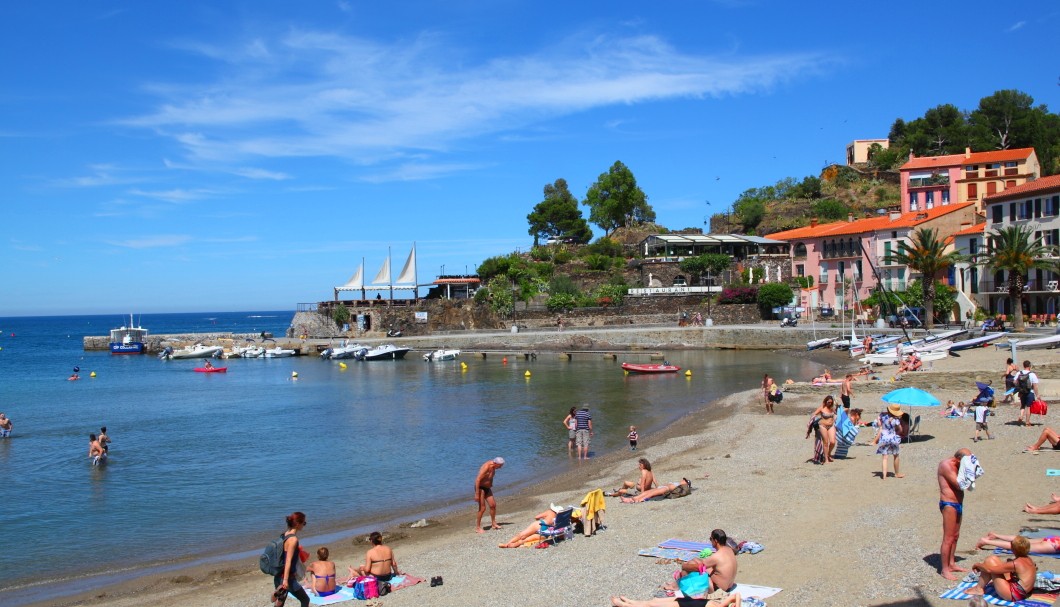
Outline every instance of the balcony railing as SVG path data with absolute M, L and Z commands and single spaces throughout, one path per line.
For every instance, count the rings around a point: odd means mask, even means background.
M 913 178 L 909 179 L 908 186 L 910 188 L 916 188 L 936 186 L 948 186 L 950 183 L 949 175 L 926 178 Z
M 1031 280 L 1024 287 L 1024 293 L 1060 293 L 1060 281 L 1056 280 L 1045 280 L 1043 281 Z M 979 284 L 979 292 L 984 293 L 994 293 L 1007 294 L 1009 287 L 1008 280 L 1002 281 L 981 281 Z

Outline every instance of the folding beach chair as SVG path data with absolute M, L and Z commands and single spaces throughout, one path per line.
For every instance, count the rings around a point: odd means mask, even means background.
M 572 516 L 573 512 L 573 508 L 568 508 L 558 513 L 557 512 L 554 524 L 545 530 L 538 532 L 544 537 L 553 544 L 567 534 L 568 530 L 573 534 Z
M 921 420 L 921 415 L 916 415 L 913 420 L 906 438 L 906 442 L 912 442 L 914 434 L 919 434 L 919 427 Z

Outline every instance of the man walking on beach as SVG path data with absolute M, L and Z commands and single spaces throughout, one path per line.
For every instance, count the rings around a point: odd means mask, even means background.
M 579 459 L 588 459 L 591 436 L 593 435 L 592 419 L 590 414 L 588 405 L 586 403 L 575 415 L 576 425 L 575 440 Z
M 851 406 L 851 398 L 853 394 L 852 383 L 856 381 L 855 376 L 851 373 L 847 373 L 841 387 L 841 399 L 843 408 L 849 410 Z
M 1017 425 L 1021 425 L 1031 426 L 1031 417 L 1030 408 L 1032 403 L 1036 400 L 1036 395 L 1038 391 L 1039 378 L 1032 370 L 1032 366 L 1030 360 L 1023 361 L 1023 370 L 1016 376 L 1016 386 L 1020 401 L 1020 409 L 1017 421 Z
M 502 457 L 496 457 L 482 465 L 475 480 L 475 496 L 478 506 L 478 512 L 476 522 L 476 533 L 484 533 L 481 522 L 484 513 L 487 505 L 489 506 L 491 521 L 491 529 L 500 529 L 496 522 L 496 503 L 493 496 L 492 487 L 496 471 L 504 465 L 505 461 Z
M 969 571 L 956 565 L 955 554 L 962 519 L 964 491 L 960 487 L 958 483 L 958 473 L 962 458 L 972 453 L 966 448 L 961 448 L 951 457 L 940 462 L 937 471 L 937 476 L 940 490 L 939 505 L 943 522 L 943 536 L 940 549 L 941 575 L 946 579 L 954 581 L 958 579 L 953 573 Z

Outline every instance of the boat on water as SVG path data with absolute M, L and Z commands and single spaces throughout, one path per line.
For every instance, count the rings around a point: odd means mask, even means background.
M 650 364 L 628 363 L 622 363 L 621 367 L 625 372 L 632 373 L 648 374 L 671 373 L 676 373 L 682 369 L 678 366 L 669 364 L 664 362 L 663 364 Z
M 145 346 L 148 330 L 140 326 L 133 326 L 133 315 L 129 314 L 129 325 L 110 330 L 110 336 L 109 347 L 111 354 L 142 354 L 145 350 Z
M 352 358 L 360 361 L 369 348 L 361 344 L 351 344 L 343 341 L 341 345 L 328 348 L 320 353 L 321 359 L 348 359 Z
M 173 360 L 211 358 L 220 358 L 223 354 L 223 346 L 208 346 L 198 342 L 197 344 L 176 350 L 168 346 L 160 353 L 159 358 L 165 360 L 169 359 Z
M 233 348 L 230 357 L 251 358 L 259 358 L 264 356 L 265 348 L 256 344 L 249 344 L 247 345 Z
M 397 346 L 393 344 L 383 344 L 367 350 L 362 359 L 366 361 L 383 360 L 396 360 L 403 359 L 410 350 L 410 348 L 406 347 Z
M 227 373 L 227 367 L 198 367 L 193 369 L 195 372 L 204 373 Z
M 457 359 L 461 351 L 458 349 L 440 349 L 423 354 L 423 360 L 429 362 L 435 362 L 452 361 Z
M 265 349 L 263 355 L 266 358 L 280 358 L 291 357 L 295 355 L 296 351 L 292 349 L 287 349 L 277 346 L 276 347 Z

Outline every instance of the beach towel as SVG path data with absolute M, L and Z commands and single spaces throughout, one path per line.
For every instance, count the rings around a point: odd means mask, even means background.
M 404 574 L 395 576 L 390 580 L 391 588 L 391 592 L 410 587 L 425 581 L 425 578 L 420 578 L 407 574 Z
M 815 436 L 814 449 L 814 456 L 812 461 L 816 464 L 822 464 L 825 459 L 822 437 L 818 427 L 815 422 L 819 422 L 819 418 L 816 416 L 811 416 L 810 421 L 809 419 L 807 432 L 813 431 Z
M 669 539 L 657 544 L 661 548 L 667 548 L 693 551 L 697 553 L 705 549 L 712 548 L 710 543 L 699 542 L 676 539 Z
M 1021 530 L 1019 534 L 1030 539 L 1040 539 L 1051 536 L 1060 536 L 1060 528 L 1026 528 Z
M 1054 603 L 1058 595 L 1053 593 L 1033 592 L 1029 598 L 1019 602 L 1014 602 L 1005 600 L 991 594 L 983 595 L 986 602 L 993 605 L 1027 607 L 1048 607 Z M 962 582 L 956 587 L 941 593 L 940 598 L 967 601 L 973 597 L 965 593 L 966 590 L 977 584 L 974 582 Z
M 317 595 L 307 590 L 310 599 L 310 603 L 314 605 L 328 605 L 353 600 L 355 599 L 352 588 L 343 586 L 334 594 L 323 597 Z
M 1028 555 L 1036 557 L 1055 558 L 1060 559 L 1060 553 L 1047 554 L 1043 553 L 1035 553 L 1033 552 Z M 994 554 L 1001 555 L 1013 555 L 1012 551 L 1001 548 L 995 548 Z
M 584 517 L 582 518 L 583 530 L 586 536 L 593 535 L 598 528 L 602 526 L 602 512 L 606 510 L 606 503 L 604 499 L 604 495 L 602 489 L 596 489 L 586 494 L 580 504 L 585 507 Z
M 959 487 L 963 490 L 971 491 L 975 489 L 975 482 L 984 472 L 975 455 L 973 454 L 962 457 L 957 476 Z
M 699 551 L 666 548 L 655 547 L 639 550 L 637 554 L 640 556 L 645 556 L 658 558 L 671 559 L 686 562 L 698 556 Z
M 1046 472 L 1046 476 L 1060 476 L 1060 470 L 1056 469 L 1047 469 Z
M 782 591 L 781 588 L 770 587 L 748 584 L 738 583 L 734 592 L 740 593 L 742 598 L 749 598 L 763 599 L 771 597 Z
M 853 445 L 859 431 L 859 429 L 852 421 L 844 408 L 838 408 L 836 416 L 836 437 L 839 445 L 849 446 Z

